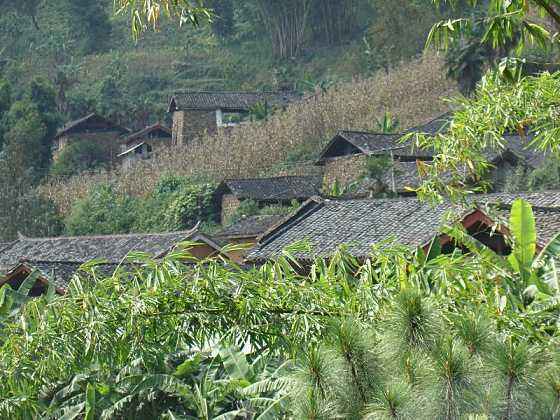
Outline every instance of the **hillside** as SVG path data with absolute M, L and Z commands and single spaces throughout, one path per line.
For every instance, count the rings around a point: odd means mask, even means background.
M 339 84 L 321 95 L 291 106 L 286 111 L 275 115 L 266 121 L 236 127 L 231 131 L 201 138 L 196 144 L 172 149 L 162 155 L 126 171 L 118 170 L 80 176 L 67 180 L 53 180 L 41 189 L 47 198 L 52 199 L 63 214 L 67 214 L 74 202 L 88 193 L 94 186 L 108 182 L 116 186 L 117 191 L 134 196 L 141 196 L 150 192 L 161 177 L 168 172 L 177 175 L 212 178 L 219 181 L 225 178 L 267 176 L 286 174 L 308 174 L 318 170 L 313 165 L 313 158 L 337 131 L 345 129 L 364 130 L 375 130 L 377 122 L 387 111 L 398 119 L 401 128 L 406 128 L 429 120 L 447 111 L 450 105 L 444 100 L 459 94 L 456 84 L 447 78 L 440 59 L 432 54 L 399 66 L 387 74 L 383 71 L 373 77 Z
M 9 241 L 21 233 L 31 236 L 50 236 L 68 233 L 70 220 L 88 228 L 71 232 L 86 234 L 185 229 L 200 213 L 213 220 L 210 208 L 199 213 L 195 204 L 179 203 L 169 223 L 159 224 L 151 205 L 162 201 L 155 192 L 174 175 L 173 185 L 190 185 L 178 200 L 205 201 L 198 194 L 225 178 L 317 173 L 313 160 L 321 148 L 339 129 L 373 130 L 388 112 L 404 128 L 433 118 L 449 108 L 441 99 L 458 95 L 457 85 L 448 77 L 443 58 L 423 53 L 425 38 L 433 22 L 450 15 L 449 9 L 406 0 L 389 3 L 380 0 L 296 1 L 284 4 L 262 0 L 210 1 L 218 17 L 197 27 L 163 20 L 157 30 L 144 32 L 136 42 L 131 35 L 129 16 L 115 14 L 112 1 L 59 0 L 51 2 L 25 0 L 30 7 L 9 6 L 0 18 L 0 147 L 6 155 L 0 189 L 6 199 L 0 211 L 2 222 L 0 237 Z M 66 123 L 95 113 L 122 127 L 138 130 L 157 122 L 171 127 L 171 115 L 166 112 L 169 99 L 176 92 L 198 90 L 258 91 L 292 89 L 308 99 L 262 120 L 198 139 L 188 145 L 158 153 L 150 162 L 142 162 L 125 173 L 90 142 L 68 153 L 69 158 L 54 161 L 55 133 Z M 78 216 L 75 210 L 96 193 L 95 206 L 109 222 L 116 218 L 112 202 L 117 201 L 122 223 L 103 227 Z M 305 19 L 301 19 L 300 6 L 307 5 Z M 187 218 L 184 208 L 194 209 Z M 82 215 L 91 214 L 86 205 Z M 165 212 L 165 205 L 159 205 L 158 211 Z

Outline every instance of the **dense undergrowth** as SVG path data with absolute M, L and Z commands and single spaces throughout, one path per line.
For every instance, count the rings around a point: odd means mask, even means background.
M 535 249 L 534 221 L 529 204 L 519 201 L 513 205 L 511 223 L 513 255 L 508 259 L 482 250 L 471 240 L 463 239 L 471 254 L 442 255 L 434 244 L 428 254 L 387 242 L 372 248 L 371 258 L 360 262 L 341 250 L 328 261 L 317 260 L 304 268 L 293 258 L 308 245 L 296 243 L 277 261 L 253 268 L 242 268 L 221 260 L 195 261 L 188 256 L 189 243 L 157 262 L 135 254 L 111 276 L 103 275 L 94 262 L 84 266 L 65 296 L 56 297 L 51 291 L 42 298 L 26 301 L 24 292 L 2 287 L 3 336 L 0 363 L 0 414 L 7 418 L 164 418 L 169 419 L 364 418 L 431 418 L 454 419 L 476 416 L 499 419 L 558 418 L 560 382 L 557 345 L 558 295 L 560 290 L 553 257 L 557 255 L 558 237 L 537 255 Z M 450 228 L 447 232 L 462 241 L 460 231 Z

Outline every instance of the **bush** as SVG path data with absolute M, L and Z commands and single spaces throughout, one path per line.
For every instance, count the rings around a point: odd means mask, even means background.
M 71 143 L 63 149 L 57 159 L 51 167 L 51 175 L 58 177 L 67 177 L 78 174 L 81 172 L 98 168 L 103 166 L 108 163 L 107 155 L 102 146 L 98 142 L 84 141 L 76 141 Z
M 110 234 L 125 233 L 130 232 L 135 220 L 136 201 L 129 196 L 117 194 L 111 185 L 105 184 L 101 184 L 91 191 L 91 193 L 85 198 L 76 202 L 70 214 L 65 221 L 67 233 L 73 235 Z
M 160 180 L 151 194 L 145 199 L 139 202 L 138 210 L 134 229 L 138 231 L 173 231 L 190 229 L 199 222 L 210 223 L 218 219 L 217 210 L 213 198 L 216 186 L 212 183 L 202 182 L 189 178 L 172 175 L 165 175 Z

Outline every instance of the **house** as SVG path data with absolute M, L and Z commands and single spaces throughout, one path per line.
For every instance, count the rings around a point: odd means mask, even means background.
M 15 287 L 22 282 L 26 275 L 35 270 L 39 271 L 39 278 L 34 293 L 43 293 L 46 289 L 46 284 L 53 282 L 58 292 L 62 294 L 66 290 L 71 279 L 80 269 L 83 264 L 95 260 L 102 261 L 101 267 L 106 274 L 111 274 L 116 267 L 123 263 L 131 252 L 141 252 L 159 258 L 164 256 L 184 242 L 193 242 L 198 244 L 187 251 L 193 258 L 200 259 L 209 258 L 220 255 L 228 259 L 230 257 L 222 251 L 222 245 L 194 228 L 190 231 L 155 234 L 137 234 L 47 238 L 21 238 L 13 242 L 0 252 L 0 284 L 8 283 Z
M 100 145 L 106 153 L 107 160 L 113 161 L 120 152 L 120 147 L 122 136 L 130 133 L 130 130 L 94 113 L 92 113 L 84 117 L 68 123 L 61 129 L 57 133 L 53 141 L 52 148 L 53 159 L 56 160 L 64 148 L 71 143 L 84 141 L 91 142 L 95 142 Z
M 214 198 L 216 205 L 220 212 L 222 224 L 226 224 L 239 207 L 242 201 L 247 200 L 253 200 L 261 207 L 273 204 L 279 204 L 284 205 L 289 204 L 294 200 L 302 202 L 315 195 L 319 195 L 322 187 L 322 178 L 319 176 L 285 176 L 283 177 L 240 179 L 232 179 L 223 181 L 218 187 L 215 193 Z
M 429 161 L 433 159 L 433 152 L 428 150 L 422 150 L 418 148 L 410 140 L 404 144 L 401 140 L 403 136 L 411 132 L 421 132 L 425 134 L 434 135 L 447 127 L 449 123 L 449 114 L 445 114 L 421 126 L 415 127 L 403 133 L 392 134 L 355 131 L 342 131 L 335 135 L 322 151 L 315 165 L 324 166 L 324 185 L 332 185 L 335 181 L 340 184 L 345 185 L 362 177 L 368 170 L 368 157 L 386 157 L 392 161 L 399 162 L 413 163 L 417 161 Z M 406 172 L 410 175 L 410 169 L 414 165 L 404 165 Z M 392 172 L 392 166 L 387 171 Z
M 257 245 L 248 253 L 247 262 L 260 263 L 278 258 L 286 247 L 299 241 L 308 241 L 311 250 L 297 253 L 296 257 L 303 261 L 308 261 L 318 257 L 329 257 L 344 244 L 350 254 L 359 258 L 367 258 L 370 254 L 372 246 L 392 240 L 411 248 L 428 247 L 435 238 L 440 238 L 443 251 L 448 252 L 455 247 L 450 239 L 441 233 L 442 224 L 459 221 L 469 234 L 500 254 L 506 254 L 510 251 L 506 240 L 507 230 L 500 228 L 494 233 L 496 221 L 500 219 L 499 212 L 509 207 L 520 194 L 490 194 L 471 197 L 469 206 L 446 203 L 433 207 L 414 198 L 325 200 L 316 197 L 309 200 L 282 222 L 275 225 L 259 238 Z M 542 246 L 556 234 L 560 232 L 560 191 L 520 195 L 534 206 L 539 244 Z M 491 210 L 495 206 L 497 213 Z
M 239 123 L 256 106 L 261 104 L 265 111 L 274 107 L 284 107 L 299 98 L 296 94 L 289 92 L 214 92 L 201 91 L 197 92 L 186 92 L 174 94 L 169 103 L 168 110 L 173 115 L 173 144 L 186 144 L 206 131 L 213 133 L 220 127 L 228 127 Z
M 213 237 L 220 242 L 235 245 L 240 245 L 243 247 L 238 250 L 229 250 L 229 255 L 237 261 L 243 261 L 246 254 L 257 242 L 257 239 L 273 226 L 283 220 L 285 216 L 277 215 L 260 215 L 256 216 L 245 217 L 229 226 L 214 234 Z
M 449 124 L 450 114 L 445 114 L 427 123 L 398 134 L 385 134 L 349 131 L 339 132 L 322 151 L 316 165 L 324 166 L 324 185 L 332 185 L 335 181 L 342 185 L 347 185 L 358 180 L 360 185 L 354 193 L 357 196 L 365 196 L 384 191 L 400 195 L 415 195 L 414 190 L 422 183 L 417 166 L 419 161 L 430 163 L 433 159 L 434 152 L 430 150 L 419 150 L 411 140 L 403 143 L 402 139 L 406 134 L 417 132 L 434 135 L 445 130 Z M 544 163 L 547 154 L 543 151 L 536 151 L 528 147 L 532 136 L 521 136 L 517 134 L 506 134 L 504 138 L 504 149 L 499 151 L 487 151 L 486 157 L 491 166 L 487 177 L 495 191 L 503 190 L 506 180 L 520 165 L 530 169 L 535 169 Z M 374 157 L 388 162 L 381 173 L 371 173 L 376 166 Z
M 126 137 L 121 146 L 121 152 L 118 156 L 122 166 L 125 170 L 131 168 L 137 161 L 151 158 L 153 152 L 159 148 L 171 146 L 172 133 L 170 129 L 158 123 L 157 123 L 132 134 Z

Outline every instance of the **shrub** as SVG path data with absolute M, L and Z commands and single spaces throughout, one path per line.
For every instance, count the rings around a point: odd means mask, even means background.
M 135 220 L 135 200 L 128 196 L 116 193 L 114 187 L 108 184 L 101 184 L 94 189 L 83 199 L 76 202 L 70 214 L 65 221 L 67 232 L 72 235 L 107 234 L 126 233 L 130 232 Z
M 67 177 L 78 174 L 81 172 L 98 168 L 103 166 L 108 163 L 107 154 L 101 145 L 97 142 L 85 141 L 76 141 L 71 143 L 63 149 L 57 159 L 51 167 L 51 175 L 58 177 Z
M 164 175 L 149 196 L 139 202 L 134 230 L 141 231 L 173 231 L 189 229 L 199 222 L 210 223 L 217 219 L 217 210 L 213 198 L 216 186 L 208 182 L 202 182 L 189 178 L 172 175 Z

